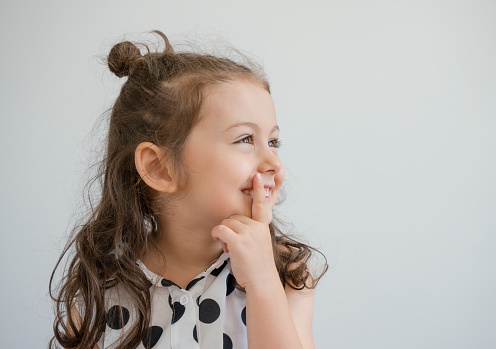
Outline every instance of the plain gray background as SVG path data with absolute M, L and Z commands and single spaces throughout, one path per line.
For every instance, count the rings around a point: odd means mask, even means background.
M 331 268 L 316 291 L 314 330 L 317 348 L 496 348 L 496 5 L 495 1 L 453 0 L 389 1 L 385 0 L 285 1 L 46 1 L 2 1 L 0 14 L 0 98 L 2 166 L 1 178 L 1 348 L 42 348 L 50 337 L 53 314 L 47 294 L 48 278 L 69 229 L 78 213 L 85 177 L 98 137 L 89 133 L 117 94 L 121 81 L 108 72 L 100 60 L 118 40 L 139 38 L 138 34 L 157 28 L 169 35 L 173 44 L 187 38 L 197 40 L 223 38 L 263 63 L 271 82 L 283 144 L 280 153 L 286 167 L 288 199 L 281 210 L 311 242 L 326 254 Z

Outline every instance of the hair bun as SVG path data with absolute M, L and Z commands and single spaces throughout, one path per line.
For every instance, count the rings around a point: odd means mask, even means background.
M 130 68 L 138 59 L 142 57 L 141 53 L 137 46 L 132 43 L 128 41 L 125 41 L 114 45 L 109 54 L 107 59 L 109 68 L 115 75 L 119 77 L 128 76 L 130 73 Z

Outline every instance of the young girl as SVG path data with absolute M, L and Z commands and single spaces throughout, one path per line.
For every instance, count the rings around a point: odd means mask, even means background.
M 87 222 L 78 228 L 61 257 L 71 248 L 75 251 L 56 297 L 57 313 L 50 347 L 55 347 L 57 341 L 63 348 L 251 348 L 313 348 L 312 325 L 313 289 L 321 275 L 310 275 L 308 264 L 313 249 L 284 235 L 272 221 L 272 210 L 284 179 L 284 169 L 278 157 L 279 131 L 268 83 L 260 71 L 227 59 L 192 53 L 175 53 L 164 33 L 156 32 L 165 41 L 165 51 L 142 54 L 138 47 L 127 41 L 113 46 L 108 57 L 109 69 L 119 77 L 128 77 L 112 109 L 106 153 L 101 169 L 102 193 Z

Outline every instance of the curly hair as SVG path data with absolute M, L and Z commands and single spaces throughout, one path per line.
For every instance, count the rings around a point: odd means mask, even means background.
M 99 181 L 101 192 L 97 204 L 93 207 L 85 223 L 73 229 L 72 235 L 54 269 L 50 281 L 50 294 L 56 305 L 56 317 L 54 321 L 54 335 L 49 344 L 50 348 L 56 347 L 57 343 L 66 348 L 94 348 L 105 327 L 105 290 L 118 284 L 128 293 L 136 306 L 138 318 L 136 322 L 120 343 L 119 348 L 132 348 L 138 345 L 149 327 L 151 308 L 149 281 L 136 263 L 150 245 L 157 232 L 157 200 L 154 191 L 143 182 L 135 167 L 134 153 L 140 142 L 151 142 L 161 147 L 172 160 L 180 178 L 185 178 L 181 160 L 187 136 L 198 121 L 206 86 L 242 79 L 258 84 L 270 93 L 270 87 L 261 68 L 252 62 L 241 64 L 229 59 L 189 52 L 175 53 L 166 36 L 158 31 L 154 31 L 164 40 L 165 48 L 162 52 L 151 52 L 148 46 L 127 41 L 119 43 L 112 48 L 107 59 L 109 70 L 119 77 L 128 76 L 112 108 L 105 154 L 94 181 Z M 328 267 L 326 263 L 320 275 L 311 275 L 307 263 L 315 249 L 284 234 L 273 221 L 269 226 L 272 237 L 274 257 L 282 284 L 296 289 L 313 288 Z M 52 290 L 56 271 L 67 253 L 71 253 L 70 262 L 64 272 L 55 296 Z M 147 52 L 142 56 L 139 46 Z M 78 313 L 73 312 L 77 303 Z

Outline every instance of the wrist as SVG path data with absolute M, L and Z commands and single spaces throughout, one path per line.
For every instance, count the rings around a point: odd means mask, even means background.
M 278 288 L 283 289 L 283 287 L 277 271 L 274 267 L 274 270 L 260 278 L 251 282 L 247 282 L 244 286 L 245 292 L 255 293 L 260 291 L 266 294 L 268 290 L 273 290 Z

